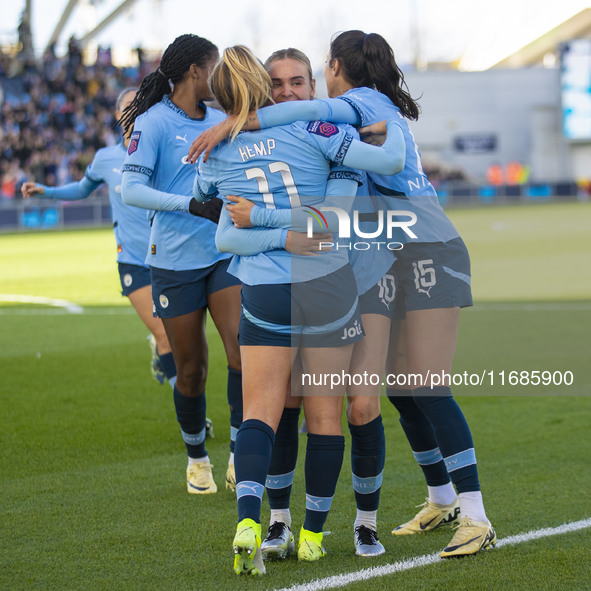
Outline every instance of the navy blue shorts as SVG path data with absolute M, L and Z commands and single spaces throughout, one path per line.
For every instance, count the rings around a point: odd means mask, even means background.
M 308 347 L 312 348 L 344 346 L 361 340 L 363 336 L 355 280 L 351 267 L 347 264 L 331 274 L 302 283 L 284 284 L 242 285 L 242 312 L 239 331 L 239 343 L 245 346 L 261 346 Z
M 393 317 L 396 292 L 396 285 L 394 273 L 394 266 L 392 266 L 378 282 L 378 283 L 365 293 L 359 296 L 360 310 L 362 314 L 377 314 L 385 316 L 389 318 Z
M 470 261 L 468 251 L 462 239 L 457 238 L 445 243 L 405 243 L 403 250 L 397 251 L 394 266 L 396 285 L 395 318 L 404 318 L 407 311 L 441 308 L 464 307 L 473 306 L 471 290 Z
M 124 263 L 118 263 L 118 267 L 123 296 L 127 296 L 131 293 L 141 288 L 151 284 L 150 270 L 149 267 L 140 265 Z
M 210 294 L 228 287 L 241 284 L 240 280 L 227 272 L 231 258 L 219 261 L 212 265 L 203 269 L 175 271 L 151 267 L 152 291 L 154 310 L 154 316 L 162 318 L 171 318 L 186 315 L 207 306 L 207 298 Z

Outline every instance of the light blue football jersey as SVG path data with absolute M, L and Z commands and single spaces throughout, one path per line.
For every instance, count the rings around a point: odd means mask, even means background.
M 207 108 L 203 119 L 192 119 L 166 96 L 136 119 L 123 169 L 142 173 L 148 176 L 150 186 L 163 192 L 188 196 L 192 194 L 195 166 L 186 161 L 191 142 L 204 131 L 225 118 L 224 114 L 218 110 Z M 217 225 L 211 221 L 180 211 L 155 211 L 152 223 L 149 252 L 146 261 L 150 266 L 170 270 L 186 270 L 204 268 L 232 255 L 216 250 L 214 239 Z
M 263 207 L 284 209 L 304 205 L 314 205 L 322 202 L 326 192 L 326 184 L 332 162 L 341 164 L 353 139 L 352 135 L 332 124 L 317 121 L 308 123 L 297 123 L 254 132 L 241 132 L 232 143 L 227 140 L 219 144 L 211 153 L 206 163 L 200 161 L 196 185 L 205 199 L 217 193 L 224 198 L 228 195 L 240 195 Z M 348 251 L 327 250 L 318 256 L 304 256 L 294 255 L 284 250 L 274 250 L 250 256 L 235 256 L 229 270 L 247 285 L 289 283 L 296 283 L 327 275 L 348 263 Z
M 349 261 L 353 269 L 358 289 L 358 294 L 362 295 L 375 286 L 392 265 L 395 259 L 394 252 L 387 248 L 387 244 L 393 242 L 382 236 L 369 238 L 368 235 L 375 233 L 378 227 L 375 197 L 370 196 L 369 188 L 368 173 L 361 170 L 353 170 L 336 165 L 331 168 L 330 176 L 338 179 L 341 175 L 354 176 L 358 184 L 355 197 L 349 210 L 350 223 L 354 225 L 354 216 L 359 215 L 358 230 L 364 232 L 367 236 L 358 235 L 356 227 L 351 227 L 351 237 L 347 241 L 335 235 L 335 239 L 342 248 L 349 241 Z M 349 125 L 342 124 L 338 125 L 357 139 L 359 138 L 357 130 Z
M 410 227 L 416 238 L 399 230 L 395 238 L 402 242 L 445 242 L 458 237 L 458 232 L 446 215 L 437 198 L 436 193 L 423 171 L 421 163 L 421 156 L 407 121 L 399 110 L 386 95 L 366 87 L 351 89 L 337 98 L 308 101 L 291 101 L 270 106 L 259 110 L 257 114 L 262 128 L 268 128 L 274 125 L 283 125 L 299 120 L 323 119 L 329 121 L 364 126 L 385 120 L 389 120 L 400 127 L 404 141 L 405 166 L 401 172 L 393 175 L 386 175 L 369 172 L 370 186 L 370 193 L 380 197 L 378 205 L 383 211 L 392 210 L 408 211 L 417 216 L 416 223 Z M 403 222 L 409 220 L 408 216 L 395 216 L 397 221 Z
M 126 150 L 122 143 L 113 146 L 105 147 L 97 151 L 93 160 L 85 172 L 85 176 L 94 183 L 105 183 L 108 187 L 114 231 L 117 244 L 117 262 L 145 266 L 145 260 L 148 249 L 150 234 L 150 229 L 147 210 L 124 204 L 121 194 L 122 166 L 126 156 Z
M 445 213 L 437 197 L 436 192 L 422 169 L 420 152 L 405 117 L 387 96 L 373 89 L 363 87 L 350 90 L 334 100 L 343 100 L 350 104 L 359 114 L 362 127 L 388 119 L 395 119 L 402 130 L 405 142 L 405 166 L 403 171 L 395 175 L 388 176 L 369 173 L 370 182 L 370 191 L 381 197 L 384 210 L 406 210 L 416 214 L 418 221 L 410 228 L 417 235 L 417 239 L 411 239 L 404 233 L 400 232 L 401 241 L 424 242 L 446 242 L 460 236 Z
M 397 248 L 394 243 L 398 236 L 390 240 L 384 235 L 374 237 L 370 235 L 375 233 L 379 227 L 377 219 L 377 209 L 374 197 L 370 196 L 369 183 L 367 173 L 362 173 L 363 183 L 358 187 L 352 210 L 358 212 L 359 220 L 359 230 L 366 235 L 360 235 L 356 232 L 352 232 L 352 241 L 350 255 L 350 263 L 353 269 L 358 289 L 358 294 L 362 295 L 374 287 L 387 272 L 395 261 L 395 251 L 388 248 L 389 243 L 391 248 Z

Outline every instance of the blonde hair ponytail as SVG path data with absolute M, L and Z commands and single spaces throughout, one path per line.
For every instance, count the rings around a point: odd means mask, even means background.
M 221 59 L 216 65 L 210 77 L 210 86 L 215 98 L 224 111 L 229 115 L 236 116 L 236 121 L 231 131 L 231 141 L 235 138 L 247 120 L 249 112 L 256 110 L 272 100 L 271 95 L 271 89 L 272 85 L 270 77 L 260 62 L 247 47 L 241 45 L 225 48 Z

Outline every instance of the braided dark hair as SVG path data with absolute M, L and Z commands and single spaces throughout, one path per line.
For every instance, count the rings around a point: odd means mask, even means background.
M 193 63 L 202 68 L 213 55 L 219 53 L 216 45 L 206 39 L 193 34 L 185 34 L 176 38 L 167 48 L 161 58 L 160 65 L 157 70 L 149 74 L 144 78 L 138 91 L 133 101 L 124 111 L 118 123 L 123 128 L 124 136 L 133 125 L 136 118 L 162 99 L 164 95 L 170 93 L 172 84 L 179 82 Z
M 332 41 L 330 47 L 330 60 L 338 59 L 345 78 L 353 87 L 367 87 L 372 88 L 386 95 L 401 111 L 404 116 L 412 120 L 417 120 L 420 112 L 419 106 L 411 96 L 404 80 L 404 76 L 395 61 L 393 50 L 387 42 L 381 35 L 374 33 L 367 34 L 359 30 L 351 30 L 338 34 Z

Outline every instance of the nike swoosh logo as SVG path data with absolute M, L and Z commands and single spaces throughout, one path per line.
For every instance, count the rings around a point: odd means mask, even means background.
M 422 521 L 419 525 L 421 530 L 423 530 L 431 524 L 436 518 L 435 516 L 434 518 L 433 518 L 427 522 L 423 524 Z
M 204 491 L 209 489 L 209 487 L 199 487 L 192 484 L 191 482 L 187 481 L 189 485 L 190 486 L 195 489 L 200 491 Z
M 450 523 L 450 522 L 455 520 L 460 513 L 460 509 L 461 508 L 457 507 L 452 515 L 452 513 L 449 513 L 447 517 L 442 520 L 442 523 Z
M 445 552 L 452 552 L 470 543 L 479 538 L 479 536 L 475 536 L 475 537 L 461 544 L 454 546 L 450 546 L 444 549 Z

